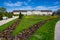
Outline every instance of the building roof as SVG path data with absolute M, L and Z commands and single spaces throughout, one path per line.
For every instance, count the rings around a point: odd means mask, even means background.
M 13 10 L 13 12 L 23 12 L 32 11 L 36 11 L 47 12 L 52 12 L 52 10 Z
M 52 12 L 52 10 L 41 10 L 41 12 Z
M 27 10 L 13 10 L 13 12 L 27 12 Z

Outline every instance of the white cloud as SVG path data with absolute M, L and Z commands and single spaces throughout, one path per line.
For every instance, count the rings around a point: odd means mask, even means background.
M 15 3 L 12 3 L 10 0 L 9 3 L 5 2 L 4 3 L 5 6 L 11 6 L 9 7 L 18 6 L 22 6 L 23 5 L 28 6 L 29 2 L 24 2 L 26 1 L 22 2 L 19 2 L 19 1 Z
M 51 6 L 47 8 L 50 9 L 54 11 L 58 9 L 60 9 L 60 5 L 55 5 L 57 6 Z
M 50 7 L 42 6 L 37 6 L 33 8 L 32 6 L 23 6 L 19 8 L 9 9 L 10 11 L 15 10 L 34 10 L 32 9 L 37 10 L 48 10 L 57 11 L 55 10 L 59 9 L 60 6 L 48 6 Z
M 22 2 L 10 3 L 12 2 L 9 3 L 5 2 L 4 5 L 9 6 L 21 6 L 22 4 Z
M 42 6 L 38 6 L 33 9 L 37 10 L 50 10 L 54 11 L 58 9 L 60 9 L 60 5 L 55 5 L 57 6 L 48 6 L 50 7 Z
M 32 10 L 33 9 L 32 6 L 26 6 L 24 7 L 23 8 L 23 9 L 28 10 Z
M 22 6 L 18 8 L 13 8 L 8 10 L 50 10 L 54 11 L 60 8 L 60 5 L 52 6 L 38 6 L 34 7 L 30 6 L 26 5 L 28 6 Z
M 59 6 L 48 6 L 50 7 L 42 6 L 38 6 L 34 7 L 30 6 L 23 6 L 23 7 L 16 9 L 19 10 L 17 9 L 24 10 L 34 10 L 32 9 L 37 10 L 55 10 L 59 9 Z
M 38 6 L 33 9 L 37 10 L 47 10 L 48 8 L 44 6 Z
M 30 6 L 26 6 L 16 9 L 19 10 L 19 9 L 22 10 L 30 10 L 34 9 Z

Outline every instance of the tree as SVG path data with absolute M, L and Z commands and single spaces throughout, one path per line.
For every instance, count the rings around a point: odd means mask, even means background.
M 56 15 L 60 16 L 60 9 L 58 9 L 58 10 L 53 12 L 52 16 Z
M 60 17 L 60 9 L 58 9 L 56 15 L 59 15 Z
M 0 7 L 0 12 L 6 12 L 6 8 L 2 7 Z
M 2 18 L 3 16 L 1 12 L 0 13 L 0 20 L 4 19 Z
M 1 17 L 5 16 L 6 10 L 6 8 L 2 7 L 0 7 L 0 20 L 4 19 Z
M 52 14 L 52 16 L 56 15 L 56 14 L 55 10 Z
M 20 11 L 19 18 L 20 19 L 22 19 L 23 13 L 22 15 Z

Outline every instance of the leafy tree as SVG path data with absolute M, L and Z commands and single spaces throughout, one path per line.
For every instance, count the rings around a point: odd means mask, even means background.
M 2 7 L 0 7 L 0 12 L 6 12 L 6 8 Z
M 60 17 L 60 9 L 58 9 L 56 15 L 59 15 Z
M 56 12 L 54 12 L 53 11 L 52 16 L 56 15 Z
M 52 16 L 56 15 L 60 16 L 60 9 L 58 9 L 58 10 L 53 12 Z
M 7 18 L 12 18 L 13 14 L 9 12 L 8 14 L 6 11 L 5 16 L 9 17 Z

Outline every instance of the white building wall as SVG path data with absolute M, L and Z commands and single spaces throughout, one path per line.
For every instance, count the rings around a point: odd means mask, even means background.
M 33 14 L 32 11 L 27 11 L 27 15 L 32 15 Z
M 42 14 L 48 15 L 52 15 L 52 12 L 42 12 Z
M 13 14 L 20 14 L 20 12 L 13 12 Z
M 41 12 L 38 13 L 41 15 L 43 15 L 43 13 Z
M 20 14 L 27 15 L 27 12 L 20 12 L 22 13 Z
M 38 15 L 42 15 L 42 14 L 39 10 L 37 13 Z
M 42 12 L 42 14 L 48 15 L 48 12 Z
M 27 15 L 32 15 L 34 14 L 39 15 L 44 15 L 42 14 L 48 15 L 52 15 L 52 12 L 47 12 L 35 11 L 29 11 L 25 12 L 21 12 L 22 14 Z M 15 14 L 20 14 L 20 12 L 12 12 Z
M 52 15 L 52 12 L 49 12 L 48 15 Z
M 33 11 L 32 13 L 36 15 L 39 15 L 39 11 Z
M 38 11 L 33 12 L 38 15 Z

